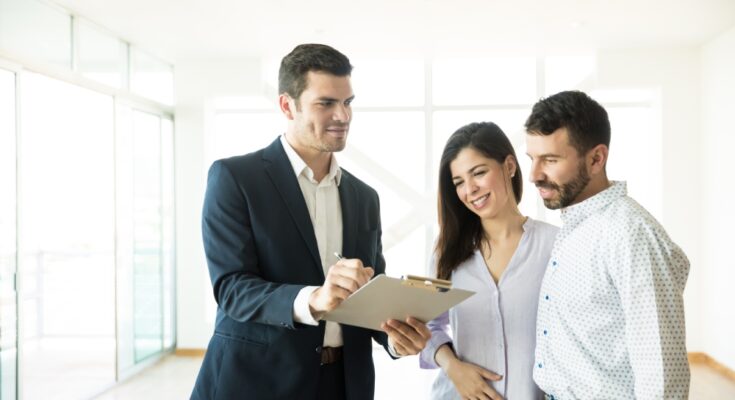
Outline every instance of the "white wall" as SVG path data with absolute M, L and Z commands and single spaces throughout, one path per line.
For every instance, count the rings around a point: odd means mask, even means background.
M 702 65 L 701 77 L 702 83 L 702 123 L 699 137 L 702 142 L 702 206 L 700 212 L 685 207 L 681 212 L 692 212 L 702 216 L 702 260 L 703 264 L 701 321 L 703 336 L 703 348 L 706 353 L 731 369 L 735 369 L 735 311 L 733 311 L 735 278 L 734 235 L 731 228 L 735 225 L 735 209 L 732 202 L 735 197 L 735 178 L 732 173 L 732 152 L 735 147 L 735 96 L 735 31 L 734 27 L 703 46 L 701 55 Z
M 650 88 L 660 92 L 661 136 L 663 153 L 662 204 L 663 215 L 661 222 L 671 237 L 686 253 L 692 265 L 685 293 L 685 308 L 687 323 L 687 345 L 689 351 L 702 351 L 701 308 L 700 283 L 704 270 L 700 255 L 700 188 L 701 174 L 699 149 L 701 140 L 697 133 L 700 129 L 700 50 L 694 47 L 688 48 L 619 50 L 599 52 L 598 57 L 598 74 L 597 85 L 601 88 Z M 611 154 L 615 151 L 615 132 L 613 128 Z
M 205 348 L 213 332 L 213 317 L 216 307 L 211 290 L 202 244 L 200 219 L 206 180 L 205 156 L 208 103 L 214 97 L 257 93 L 260 89 L 260 63 L 254 61 L 224 62 L 186 62 L 177 64 L 175 74 L 175 87 L 177 96 L 176 115 L 176 134 L 177 264 L 177 348 Z

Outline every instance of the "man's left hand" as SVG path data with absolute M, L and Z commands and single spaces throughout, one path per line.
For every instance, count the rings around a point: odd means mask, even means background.
M 431 331 L 427 328 L 426 324 L 412 317 L 408 317 L 405 322 L 392 319 L 382 323 L 381 328 L 388 334 L 390 343 L 395 351 L 401 356 L 414 355 L 419 353 L 426 345 L 431 336 Z

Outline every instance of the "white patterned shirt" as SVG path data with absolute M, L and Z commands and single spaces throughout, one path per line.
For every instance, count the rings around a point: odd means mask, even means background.
M 689 269 L 689 262 L 682 250 L 672 242 L 660 224 L 641 206 L 627 195 L 626 182 L 613 182 L 609 188 L 582 202 L 562 210 L 561 216 L 563 224 L 555 243 L 541 287 L 536 333 L 537 339 L 534 378 L 540 388 L 554 399 L 684 399 L 688 397 L 690 375 L 685 344 L 685 322 L 682 296 Z

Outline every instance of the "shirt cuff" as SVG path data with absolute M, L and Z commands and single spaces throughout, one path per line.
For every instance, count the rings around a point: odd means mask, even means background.
M 419 356 L 419 364 L 421 369 L 430 369 L 439 368 L 439 365 L 436 363 L 435 358 L 436 353 L 441 346 L 448 343 L 451 345 L 452 341 L 451 337 L 443 331 L 434 331 L 425 348 L 421 352 Z
M 403 356 L 397 353 L 390 340 L 389 338 L 387 348 L 390 355 L 394 358 L 399 358 L 403 357 Z
M 309 296 L 319 287 L 315 286 L 306 286 L 300 290 L 294 301 L 293 310 L 293 317 L 294 321 L 304 324 L 314 326 L 318 326 L 319 322 L 315 319 L 311 313 L 309 305 Z

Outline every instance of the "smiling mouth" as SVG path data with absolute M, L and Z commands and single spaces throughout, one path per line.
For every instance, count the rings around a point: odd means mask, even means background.
M 346 135 L 348 131 L 348 127 L 346 126 L 342 126 L 344 127 L 331 127 L 326 129 L 327 132 L 332 135 L 342 137 Z
M 479 208 L 483 206 L 488 198 L 489 198 L 490 194 L 486 194 L 486 195 L 480 197 L 470 202 L 477 208 Z
M 546 187 L 538 187 L 539 192 L 540 196 L 544 199 L 547 199 L 553 196 L 553 191 L 554 193 L 555 189 Z

